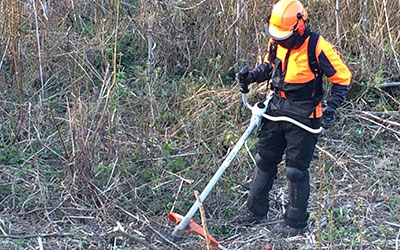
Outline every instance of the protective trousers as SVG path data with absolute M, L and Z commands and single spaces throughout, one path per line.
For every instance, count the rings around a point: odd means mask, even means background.
M 255 215 L 264 216 L 268 213 L 269 205 L 268 194 L 272 187 L 274 179 L 277 173 L 277 166 L 281 161 L 285 152 L 286 174 L 288 179 L 289 199 L 289 203 L 284 218 L 287 225 L 296 228 L 302 228 L 306 226 L 308 217 L 307 209 L 309 194 L 310 193 L 308 168 L 311 162 L 318 135 L 310 133 L 288 122 L 274 122 L 263 119 L 263 124 L 259 136 L 256 158 L 257 166 L 254 172 L 247 204 L 250 211 Z M 316 122 L 308 118 L 301 121 L 303 124 L 314 127 Z

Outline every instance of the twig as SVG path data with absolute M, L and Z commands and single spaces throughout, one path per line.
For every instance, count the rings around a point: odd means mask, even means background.
M 221 0 L 219 0 L 220 6 L 222 10 L 222 12 L 225 12 L 224 7 L 224 6 Z
M 154 100 L 153 95 L 153 88 L 151 85 L 153 79 L 152 76 L 152 69 L 153 49 L 153 33 L 154 17 L 152 13 L 149 13 L 148 26 L 148 49 L 147 70 L 147 75 L 149 79 L 148 88 L 148 93 L 150 97 L 149 104 L 150 107 L 151 125 L 150 127 L 154 127 L 155 121 L 155 117 L 153 104 Z
M 400 135 L 400 131 L 397 131 L 388 127 L 385 126 L 375 121 L 365 117 L 361 116 L 359 116 L 360 118 L 368 121 L 374 124 L 387 130 L 396 134 Z
M 393 45 L 393 41 L 392 36 L 390 30 L 391 30 L 389 24 L 388 15 L 387 11 L 386 0 L 383 0 L 384 9 L 386 25 L 387 27 L 389 39 L 391 49 L 393 53 L 394 58 L 396 63 L 397 69 L 398 67 L 398 71 L 400 74 L 400 64 L 397 55 L 396 51 Z
M 184 153 L 170 156 L 160 157 L 151 158 L 143 159 L 136 161 L 136 162 L 153 161 L 163 160 L 165 159 L 181 157 L 188 156 L 197 155 L 200 153 L 196 152 L 192 152 L 194 153 Z
M 1 71 L 2 65 L 4 60 L 7 53 L 8 48 L 10 40 L 10 36 L 7 41 L 7 43 L 2 57 L 0 63 L 0 73 Z
M 117 51 L 118 37 L 119 25 L 120 5 L 120 1 L 118 0 L 116 0 L 116 16 L 115 33 L 113 51 L 113 76 L 112 83 L 107 92 L 107 98 L 106 103 L 112 90 L 116 83 L 117 71 Z
M 241 14 L 244 10 L 243 8 L 240 12 L 240 13 L 237 14 L 237 17 L 232 24 L 230 24 L 226 30 L 223 32 L 226 33 L 234 26 L 235 26 L 238 21 L 239 21 Z
M 127 233 L 120 223 L 121 222 L 116 222 L 117 226 L 118 227 L 114 228 L 114 232 L 118 233 L 125 237 L 137 242 L 143 245 L 152 250 L 156 250 L 157 249 L 152 246 L 145 240 L 135 235 L 134 235 Z
M 364 31 L 368 31 L 367 26 L 368 19 L 367 16 L 367 1 L 369 0 L 363 0 L 362 3 L 362 16 Z
M 382 83 L 377 85 L 377 87 L 381 88 L 394 87 L 398 87 L 400 86 L 400 82 L 389 82 L 387 83 Z
M 392 223 L 394 222 L 384 221 L 384 223 L 385 223 L 392 226 L 396 227 L 400 229 L 400 224 Z
M 322 200 L 323 192 L 322 185 L 324 182 L 324 175 L 326 163 L 325 162 L 325 155 L 327 155 L 327 151 L 325 150 L 326 146 L 326 141 L 324 144 L 324 149 L 320 148 L 317 148 L 323 153 L 324 153 L 319 159 L 319 168 L 318 172 L 319 178 L 318 200 L 318 206 L 317 215 L 318 213 L 317 222 L 317 231 L 318 249 L 321 250 L 322 242 L 321 224 L 322 210 Z
M 194 181 L 195 180 L 186 179 L 176 174 L 166 170 L 167 173 L 176 177 L 180 179 L 188 184 L 192 184 Z
M 73 236 L 73 234 L 71 233 L 51 233 L 49 234 L 41 234 L 23 235 L 10 235 L 6 234 L 4 235 L 0 235 L 0 238 L 20 239 L 25 239 L 41 237 L 43 238 L 56 237 L 66 237 Z
M 352 179 L 358 183 L 360 182 L 351 174 L 351 173 L 341 162 L 340 163 L 338 158 L 337 158 L 332 154 L 326 150 L 317 145 L 316 144 L 316 148 L 320 151 L 324 153 L 330 158 L 334 161 L 335 164 L 337 164 L 345 170 L 349 175 Z
M 116 204 L 114 204 L 115 207 L 119 209 L 126 214 L 137 221 L 140 221 L 140 219 L 136 214 L 136 216 L 131 213 L 128 211 L 127 211 L 123 208 Z
M 63 147 L 66 158 L 67 159 L 69 159 L 69 155 L 65 144 L 63 139 L 61 133 L 59 126 L 57 125 L 55 120 L 54 115 L 53 109 L 49 108 L 52 120 L 53 125 L 56 129 L 58 133 L 59 138 Z
M 108 180 L 106 186 L 107 187 L 106 190 L 110 188 L 112 186 L 109 186 L 112 176 L 113 177 L 117 162 L 118 162 L 119 158 L 120 157 L 117 157 L 114 162 L 113 167 Z
M 208 0 L 204 0 L 200 2 L 191 7 L 181 8 L 183 7 L 173 6 L 176 8 L 180 10 L 190 10 L 195 8 L 199 6 Z
M 339 0 L 336 0 L 335 8 L 335 12 L 336 28 L 336 37 L 338 40 L 338 42 L 340 42 L 340 38 L 339 21 L 340 21 L 339 18 L 340 2 Z
M 388 123 L 388 124 L 400 127 L 400 123 L 395 122 L 388 120 L 383 119 L 368 112 L 364 111 L 362 111 L 362 113 L 375 119 L 380 121 L 384 123 Z
M 210 241 L 207 225 L 206 220 L 204 209 L 200 198 L 199 196 L 199 192 L 197 191 L 194 192 L 197 201 L 199 205 L 199 208 L 201 219 L 204 232 L 206 245 L 207 246 L 207 250 L 211 250 Z
M 39 235 L 38 240 L 39 248 L 40 250 L 44 250 L 42 239 Z
M 257 167 L 257 163 L 249 148 L 247 144 L 247 140 L 244 145 L 245 145 L 246 150 L 248 153 L 255 167 L 256 165 Z
M 44 99 L 44 81 L 42 64 L 41 51 L 40 41 L 39 28 L 37 10 L 36 6 L 36 2 L 37 1 L 33 0 L 33 4 L 35 20 L 36 28 L 37 44 L 38 50 L 39 68 L 40 72 L 41 88 L 41 99 L 39 100 L 40 104 L 40 106 L 42 106 L 42 102 Z
M 242 52 L 242 37 L 241 32 L 240 25 L 239 25 L 235 27 L 236 39 L 236 48 L 235 61 L 237 62 L 239 61 L 239 57 Z M 241 21 L 240 17 L 242 12 L 245 8 L 241 8 L 241 0 L 237 0 L 236 5 L 237 6 L 236 13 L 238 22 L 239 20 Z M 237 69 L 238 71 L 238 68 Z
M 175 248 L 175 249 L 182 250 L 180 247 L 173 242 L 171 241 L 159 232 L 152 227 L 150 225 L 148 228 L 155 233 L 166 242 Z
M 174 196 L 174 201 L 171 208 L 171 212 L 174 211 L 175 205 L 178 199 L 179 194 L 182 188 L 183 184 L 184 181 L 182 179 L 181 181 L 176 194 Z
M 0 218 L 0 231 L 4 234 L 2 235 L 7 235 L 7 234 L 3 228 L 3 226 L 6 227 L 6 226 L 3 219 Z

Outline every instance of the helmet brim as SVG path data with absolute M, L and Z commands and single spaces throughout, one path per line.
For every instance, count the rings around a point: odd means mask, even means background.
M 266 34 L 271 38 L 278 41 L 284 40 L 290 37 L 293 33 L 293 31 L 285 31 L 281 30 L 277 27 L 271 24 L 267 24 L 265 30 Z

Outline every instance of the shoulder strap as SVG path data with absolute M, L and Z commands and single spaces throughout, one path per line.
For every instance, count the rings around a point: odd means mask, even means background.
M 311 70 L 314 74 L 315 75 L 319 75 L 321 71 L 320 70 L 316 56 L 316 49 L 317 43 L 319 39 L 319 34 L 315 32 L 311 32 L 309 41 L 308 46 L 308 55 L 309 65 Z
M 322 75 L 316 56 L 316 48 L 319 38 L 319 34 L 315 32 L 311 32 L 307 50 L 309 63 L 309 66 L 314 75 L 312 95 L 310 96 L 312 97 L 314 101 L 314 105 L 317 106 L 320 101 L 320 97 L 316 97 L 317 79 L 317 78 L 321 79 Z M 314 118 L 316 118 L 316 113 L 314 110 Z
M 274 61 L 276 57 L 277 44 L 274 42 L 270 45 L 268 53 L 268 59 L 272 67 L 272 64 Z

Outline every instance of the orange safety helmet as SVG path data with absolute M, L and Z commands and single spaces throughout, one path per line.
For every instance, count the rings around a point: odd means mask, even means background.
M 306 10 L 300 1 L 296 0 L 281 0 L 274 4 L 267 24 L 265 29 L 268 36 L 275 40 L 279 41 L 284 40 L 288 38 L 296 31 L 302 36 L 306 27 L 305 20 L 308 16 Z

